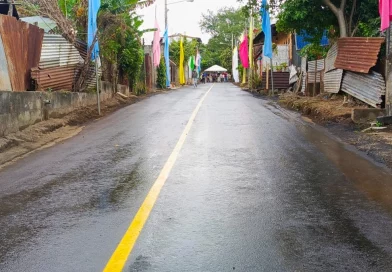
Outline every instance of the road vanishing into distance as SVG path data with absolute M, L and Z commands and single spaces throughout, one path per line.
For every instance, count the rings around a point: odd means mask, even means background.
M 270 101 L 256 97 L 228 83 L 202 85 L 195 89 L 189 87 L 153 96 L 91 123 L 78 135 L 52 147 L 34 153 L 0 171 L 0 271 L 203 271 L 392 271 L 392 175 L 388 170 L 370 161 L 363 155 L 338 141 L 316 126 L 304 121 L 295 113 L 281 109 Z

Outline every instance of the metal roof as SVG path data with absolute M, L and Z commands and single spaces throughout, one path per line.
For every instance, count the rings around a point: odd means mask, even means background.
M 47 18 L 40 16 L 32 16 L 30 17 L 26 17 L 20 18 L 20 20 L 31 24 L 36 25 L 40 28 L 44 29 L 45 33 L 47 33 L 56 27 L 57 27 L 57 25 L 54 21 L 49 18 Z
M 46 68 L 61 66 L 74 66 L 84 61 L 83 60 L 78 50 L 70 43 L 66 39 L 60 35 L 49 34 L 45 34 L 43 40 L 41 56 L 39 64 L 39 68 L 43 69 Z
M 335 67 L 337 68 L 355 72 L 364 73 L 369 73 L 370 68 L 376 65 L 377 60 L 381 45 L 384 41 L 384 38 L 352 37 L 348 37 L 346 38 L 339 38 L 337 43 L 338 45 L 338 52 L 337 57 L 335 63 Z
M 385 83 L 384 79 L 382 75 L 373 71 L 369 74 L 358 73 L 347 71 L 344 76 L 343 79 L 341 90 L 366 103 L 374 107 L 379 107 L 382 102 L 381 96 L 385 93 Z
M 43 90 L 52 89 L 53 91 L 60 90 L 72 90 L 75 81 L 75 77 L 81 68 L 79 64 L 83 62 L 83 60 L 78 50 L 61 35 L 45 34 L 43 40 L 41 55 L 38 67 L 31 70 L 31 77 L 36 80 L 38 90 Z
M 61 90 L 72 90 L 79 75 L 82 66 L 87 55 L 87 45 L 84 41 L 76 40 L 76 47 L 60 35 L 48 34 L 44 34 L 41 57 L 38 67 L 31 71 L 32 78 L 36 80 L 39 90 L 45 90 L 50 89 L 54 91 Z M 91 63 L 87 77 L 87 88 L 90 89 L 96 88 L 95 65 Z M 100 77 L 102 73 L 101 68 L 98 71 L 98 76 Z

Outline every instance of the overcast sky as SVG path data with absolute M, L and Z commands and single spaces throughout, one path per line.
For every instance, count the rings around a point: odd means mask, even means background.
M 205 13 L 209 9 L 215 12 L 220 8 L 225 7 L 238 7 L 239 5 L 236 0 L 195 0 L 192 3 L 186 2 L 170 5 L 168 6 L 169 10 L 168 16 L 169 30 L 169 35 L 177 33 L 185 33 L 190 36 L 199 37 L 206 43 L 210 36 L 200 30 L 199 23 L 202 13 Z M 157 10 L 157 17 L 159 26 L 161 29 L 161 36 L 163 36 L 165 26 L 164 17 L 164 0 L 156 0 L 156 4 L 144 9 L 139 10 L 138 14 L 142 15 L 144 20 L 143 29 L 154 28 L 155 16 L 155 7 Z M 146 33 L 144 36 L 146 44 L 151 44 L 153 37 L 153 33 Z M 176 2 L 181 0 L 168 0 L 168 3 Z

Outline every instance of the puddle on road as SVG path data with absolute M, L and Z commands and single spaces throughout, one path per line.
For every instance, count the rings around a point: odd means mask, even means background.
M 314 145 L 344 174 L 347 179 L 351 181 L 358 190 L 365 194 L 368 198 L 381 204 L 392 213 L 392 172 L 384 166 L 375 162 L 354 148 L 339 141 L 327 132 L 317 127 L 311 122 L 306 123 L 298 118 L 298 114 L 284 110 L 274 104 L 267 103 L 266 107 L 276 115 L 294 123 L 300 133 L 310 142 Z
M 392 212 L 392 174 L 387 168 L 377 164 L 359 153 L 358 151 L 350 150 L 348 146 L 328 136 L 326 133 L 315 128 L 310 125 L 302 124 L 298 124 L 297 128 L 309 142 L 315 145 L 318 149 L 324 153 L 329 160 L 333 162 L 338 169 L 361 191 L 367 195 L 371 199 L 381 203 Z
M 130 157 L 132 148 L 122 147 L 111 152 L 101 157 L 100 161 L 87 160 L 82 164 L 59 176 L 54 175 L 46 182 L 36 187 L 22 190 L 11 195 L 0 196 L 0 229 L 4 230 L 0 234 L 0 271 L 2 263 L 10 257 L 14 257 L 13 252 L 25 247 L 29 243 L 33 244 L 39 233 L 53 231 L 58 229 L 71 228 L 83 217 L 95 216 L 97 213 L 114 211 L 124 206 L 132 191 L 137 191 L 139 186 L 145 182 L 144 174 L 141 168 L 141 160 L 131 163 L 125 171 L 121 167 L 121 163 Z

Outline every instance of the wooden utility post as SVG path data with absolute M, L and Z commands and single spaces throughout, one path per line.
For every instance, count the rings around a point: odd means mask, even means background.
M 388 116 L 392 116 L 392 56 L 391 35 L 391 24 L 387 31 L 386 36 L 386 45 L 387 43 L 386 49 L 386 53 L 387 57 L 386 62 L 386 96 L 385 98 L 386 102 L 385 104 L 386 112 Z
M 8 0 L 9 4 L 8 16 L 12 16 L 13 14 L 13 6 L 14 0 Z
M 318 64 L 317 59 L 316 57 L 315 64 L 314 78 L 313 91 L 313 97 L 317 96 L 316 95 L 316 91 L 317 77 L 317 69 L 318 71 L 317 66 Z

